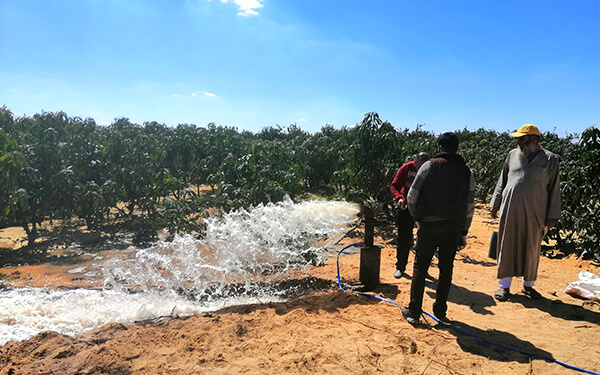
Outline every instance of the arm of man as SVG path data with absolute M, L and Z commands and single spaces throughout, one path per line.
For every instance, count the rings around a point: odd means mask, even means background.
M 560 216 L 560 208 L 561 204 L 560 189 L 559 164 L 558 158 L 552 154 L 550 158 L 550 165 L 549 167 L 550 179 L 548 187 L 548 207 L 547 212 L 546 227 L 551 228 L 555 226 Z
M 394 200 L 394 204 L 397 204 L 398 200 L 403 199 L 405 200 L 403 196 L 402 195 L 402 185 L 404 185 L 405 177 L 402 176 L 403 172 L 403 168 L 401 166 L 396 173 L 396 175 L 392 181 L 392 183 L 390 186 L 390 192 L 392 193 L 392 197 Z
M 395 206 L 402 209 L 406 204 L 406 197 L 402 193 L 402 188 L 406 182 L 407 176 L 407 168 L 405 163 L 398 171 L 390 186 L 390 190 L 392 194 L 394 201 Z
M 475 205 L 475 201 L 476 183 L 473 175 L 471 172 L 470 177 L 469 189 L 467 197 L 467 213 L 465 225 L 465 228 L 463 228 L 462 237 L 462 245 L 458 248 L 465 248 L 467 241 L 467 235 L 473 220 Z
M 417 174 L 409 190 L 407 199 L 408 201 L 408 208 L 411 214 L 415 220 L 419 220 L 416 216 L 416 206 L 417 206 L 421 188 L 422 188 L 425 179 L 430 172 L 431 168 L 431 162 L 427 161 L 422 165 Z
M 510 156 L 510 152 L 506 158 L 501 172 L 493 193 L 491 201 L 490 200 L 491 214 L 492 218 L 496 219 L 498 216 L 498 212 L 501 206 L 502 200 L 502 193 L 506 185 L 508 176 L 508 168 Z

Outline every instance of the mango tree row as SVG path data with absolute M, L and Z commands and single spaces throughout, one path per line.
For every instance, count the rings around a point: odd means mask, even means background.
M 436 134 L 426 131 L 418 124 L 414 130 L 400 130 L 374 113 L 368 113 L 355 126 L 336 129 L 328 124 L 312 135 L 294 125 L 267 127 L 257 133 L 211 124 L 203 127 L 185 124 L 170 127 L 154 122 L 134 124 L 127 119 L 118 119 L 106 127 L 98 125 L 91 119 L 69 117 L 63 112 L 37 114 L 31 117 L 16 117 L 4 106 L 0 111 L 0 211 L 4 225 L 21 225 L 27 231 L 30 243 L 35 242 L 40 224 L 46 220 L 81 218 L 91 230 L 118 220 L 131 228 L 140 242 L 154 240 L 158 228 L 167 228 L 171 235 L 183 232 L 201 232 L 202 217 L 209 208 L 225 211 L 235 208 L 280 201 L 286 194 L 296 200 L 312 194 L 333 198 L 366 201 L 383 217 L 391 217 L 392 212 L 389 186 L 398 168 L 420 151 L 435 152 Z M 543 134 L 543 145 L 560 155 L 564 211 L 559 226 L 549 234 L 567 251 L 598 255 L 598 210 L 600 202 L 596 180 L 599 173 L 600 136 L 597 128 L 591 127 L 581 134 L 559 137 L 553 133 Z M 461 141 L 460 151 L 474 172 L 478 184 L 477 197 L 484 201 L 489 199 L 506 154 L 516 144 L 509 134 L 482 129 L 471 131 L 465 129 L 456 131 Z

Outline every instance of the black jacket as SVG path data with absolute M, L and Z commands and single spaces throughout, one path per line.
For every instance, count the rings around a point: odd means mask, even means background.
M 413 215 L 416 221 L 427 221 L 448 220 L 456 223 L 461 226 L 465 235 L 471 222 L 467 223 L 469 214 L 468 209 L 470 194 L 471 172 L 462 157 L 456 154 L 440 153 L 430 160 L 428 165 L 424 165 L 423 174 L 424 178 L 417 187 L 414 183 L 412 188 L 418 188 L 418 198 L 413 206 L 415 211 Z

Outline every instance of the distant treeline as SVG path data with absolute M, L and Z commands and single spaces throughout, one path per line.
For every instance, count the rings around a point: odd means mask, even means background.
M 294 201 L 316 196 L 367 202 L 382 217 L 392 217 L 392 203 L 389 186 L 398 168 L 422 150 L 434 154 L 437 135 L 418 126 L 413 130 L 399 130 L 375 113 L 368 113 L 355 126 L 336 129 L 328 124 L 312 135 L 295 125 L 267 127 L 256 133 L 213 124 L 202 126 L 184 124 L 172 127 L 154 122 L 134 124 L 124 117 L 106 126 L 97 125 L 93 119 L 67 116 L 64 112 L 46 112 L 29 117 L 16 117 L 7 107 L 0 107 L 0 221 L 5 225 L 20 225 L 27 231 L 30 245 L 38 236 L 42 221 L 81 218 L 91 230 L 116 221 L 126 224 L 141 242 L 155 240 L 157 229 L 166 228 L 172 236 L 181 232 L 201 233 L 202 218 L 210 208 L 222 211 L 282 200 L 288 194 Z M 542 135 L 542 145 L 561 157 L 563 212 L 559 225 L 548 234 L 565 253 L 575 252 L 598 256 L 600 251 L 599 222 L 600 130 L 591 126 L 582 133 L 563 137 L 547 132 Z M 487 203 L 495 185 L 507 152 L 516 146 L 509 134 L 483 129 L 473 130 L 454 130 L 461 142 L 459 151 L 473 171 L 477 182 L 477 198 Z

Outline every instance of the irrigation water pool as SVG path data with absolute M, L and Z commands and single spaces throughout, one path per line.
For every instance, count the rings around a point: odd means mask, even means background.
M 190 235 L 177 236 L 173 242 L 164 242 L 150 248 L 139 250 L 125 258 L 113 258 L 97 265 L 104 281 L 102 289 L 84 289 L 59 290 L 46 288 L 6 288 L 0 291 L 0 346 L 12 340 L 25 340 L 40 332 L 49 330 L 68 335 L 99 327 L 111 322 L 122 323 L 145 320 L 163 316 L 187 316 L 228 306 L 285 299 L 298 285 L 289 282 L 290 276 L 304 271 L 308 265 L 319 263 L 327 257 L 325 250 L 343 236 L 348 225 L 355 220 L 359 209 L 357 205 L 347 202 L 318 200 L 295 203 L 288 198 L 279 203 L 262 205 L 246 210 L 241 209 L 227 214 L 208 218 L 204 237 L 198 240 Z

